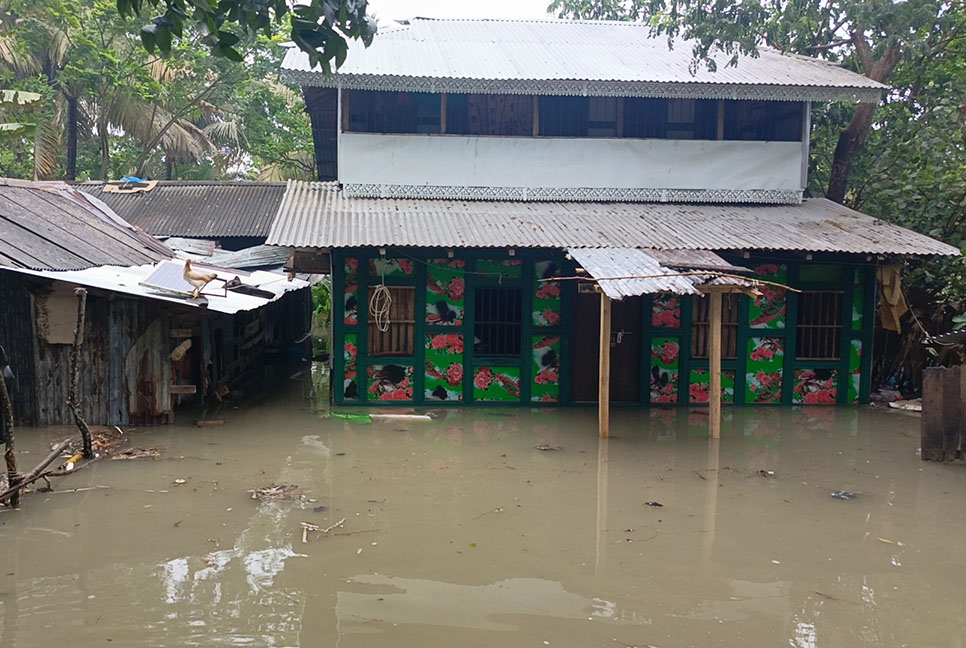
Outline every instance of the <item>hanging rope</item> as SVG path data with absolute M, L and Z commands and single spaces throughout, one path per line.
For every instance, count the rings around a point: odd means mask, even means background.
M 385 332 L 389 330 L 390 324 L 390 310 L 392 302 L 391 293 L 384 283 L 384 276 L 382 276 L 380 285 L 375 288 L 370 298 L 368 307 L 370 321 L 375 323 L 377 328 L 381 332 Z

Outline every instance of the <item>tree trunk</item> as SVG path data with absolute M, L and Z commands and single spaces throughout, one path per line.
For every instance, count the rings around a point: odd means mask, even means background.
M 864 103 L 857 106 L 850 122 L 840 134 L 834 153 L 826 196 L 829 199 L 839 203 L 843 203 L 848 187 L 848 182 L 851 169 L 864 144 L 872 124 L 876 105 Z
M 78 136 L 78 98 L 74 96 L 67 96 L 67 122 L 66 126 L 67 134 L 66 150 L 67 155 L 66 164 L 66 180 L 71 181 L 76 179 L 77 142 Z
M 173 162 L 170 157 L 166 155 L 165 158 L 165 180 L 169 181 L 172 180 L 173 172 Z
M 108 129 L 106 120 L 102 119 L 98 121 L 98 132 L 101 148 L 101 166 L 99 175 L 99 179 L 106 180 L 110 167 L 110 145 Z
M 834 153 L 826 196 L 830 200 L 840 203 L 844 201 L 847 192 L 850 172 L 864 144 L 870 130 L 877 104 L 858 104 L 850 122 L 840 134 Z M 864 39 L 864 30 L 858 29 L 852 36 L 856 51 L 866 77 L 883 84 L 891 75 L 900 61 L 901 51 L 898 45 L 893 46 L 884 52 L 879 59 L 872 59 L 872 50 Z
M 91 431 L 81 414 L 77 388 L 79 376 L 79 362 L 80 348 L 83 342 L 83 336 L 85 323 L 87 290 L 79 287 L 73 289 L 78 301 L 76 327 L 74 333 L 74 340 L 70 355 L 71 367 L 70 371 L 69 394 L 67 403 L 73 415 L 76 424 L 81 434 L 83 447 L 83 457 L 89 459 L 93 458 Z

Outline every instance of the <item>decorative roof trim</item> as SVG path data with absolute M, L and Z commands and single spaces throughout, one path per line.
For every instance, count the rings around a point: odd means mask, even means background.
M 358 90 L 501 94 L 640 97 L 659 98 L 801 101 L 850 101 L 862 103 L 879 103 L 884 89 L 874 88 L 792 85 L 787 86 L 743 84 L 725 84 L 694 82 L 675 83 L 669 82 L 616 82 L 598 81 L 443 78 L 374 75 L 336 74 L 328 77 L 319 72 L 288 69 L 282 69 L 282 81 L 305 86 L 328 87 Z
M 342 185 L 342 195 L 353 198 L 402 198 L 423 199 L 515 201 L 618 202 L 729 203 L 763 204 L 801 204 L 803 191 L 797 190 L 652 189 L 646 188 L 551 188 L 396 185 L 368 183 L 347 183 Z

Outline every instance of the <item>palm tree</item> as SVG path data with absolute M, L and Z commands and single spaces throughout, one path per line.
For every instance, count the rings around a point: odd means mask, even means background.
M 94 7 L 78 3 L 72 7 L 83 19 L 58 25 L 44 11 L 16 14 L 11 10 L 12 0 L 0 0 L 0 70 L 11 71 L 16 78 L 41 77 L 57 92 L 50 108 L 53 114 L 35 131 L 35 178 L 52 179 L 62 152 L 66 148 L 66 179 L 75 180 L 78 140 L 95 135 L 100 142 L 101 162 L 98 177 L 106 179 L 110 169 L 112 135 L 118 133 L 140 142 L 145 149 L 144 158 L 149 159 L 158 148 L 166 155 L 196 162 L 211 150 L 211 141 L 205 133 L 171 108 L 163 90 L 164 85 L 177 75 L 161 58 L 147 56 L 125 26 L 104 22 Z M 103 62 L 105 69 L 97 69 L 98 62 Z

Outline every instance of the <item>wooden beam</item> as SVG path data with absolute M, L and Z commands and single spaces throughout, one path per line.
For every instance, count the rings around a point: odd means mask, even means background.
M 719 98 L 717 106 L 717 128 L 716 130 L 717 140 L 725 140 L 725 101 Z
M 532 135 L 535 137 L 539 136 L 539 96 L 534 94 L 533 99 L 533 128 Z
M 710 392 L 709 409 L 709 432 L 712 439 L 720 439 L 721 415 L 721 325 L 722 315 L 722 300 L 720 291 L 712 290 L 708 295 L 710 301 L 710 320 L 709 324 L 710 332 L 709 367 Z
M 440 132 L 442 134 L 446 134 L 447 110 L 447 93 L 441 93 Z
M 609 403 L 610 381 L 610 356 L 611 348 L 610 344 L 611 332 L 611 299 L 601 291 L 600 323 L 599 386 L 598 404 L 599 416 L 599 438 L 609 438 Z

